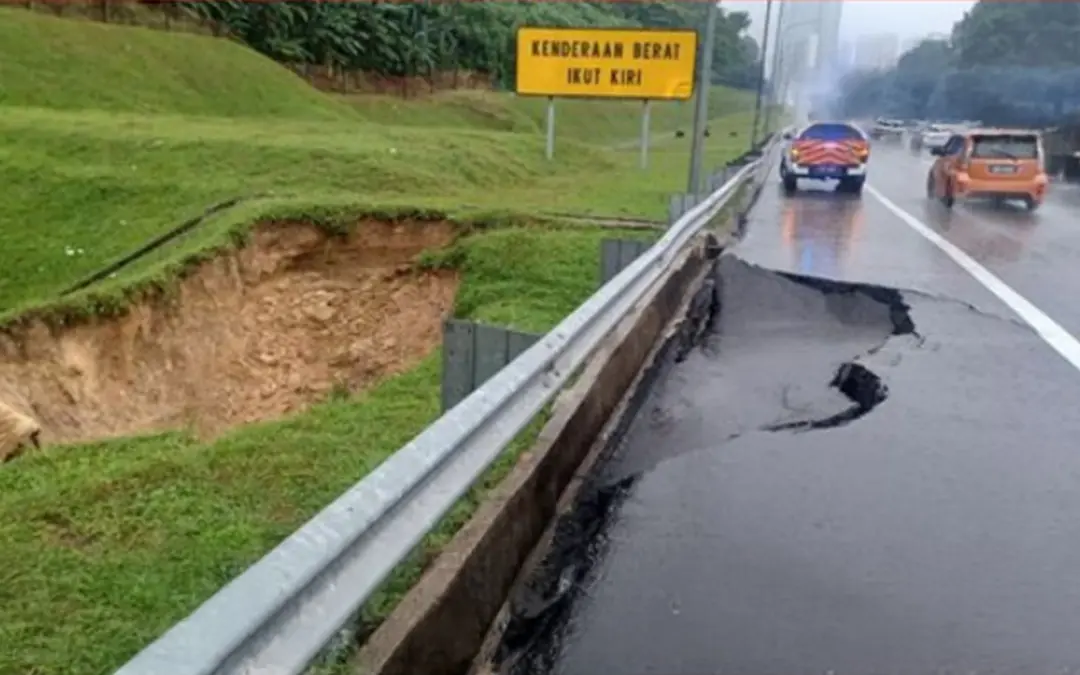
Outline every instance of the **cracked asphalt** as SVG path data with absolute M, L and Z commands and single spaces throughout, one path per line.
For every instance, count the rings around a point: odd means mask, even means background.
M 719 310 L 706 341 L 660 375 L 617 448 L 599 470 L 548 560 L 516 599 L 518 618 L 543 605 L 515 627 L 497 668 L 501 673 L 580 675 L 685 675 L 821 673 L 1080 673 L 1080 514 L 1080 374 L 982 285 L 869 193 L 860 200 L 815 192 L 784 198 L 770 179 L 751 215 L 747 235 L 718 265 Z M 876 150 L 869 180 L 881 194 L 950 240 L 1071 332 L 1080 331 L 1080 193 L 1063 186 L 1036 215 L 961 205 L 951 214 L 926 203 L 921 193 L 926 161 L 901 150 Z

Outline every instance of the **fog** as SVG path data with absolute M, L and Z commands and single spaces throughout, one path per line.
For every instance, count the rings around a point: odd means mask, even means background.
M 948 33 L 955 22 L 961 19 L 966 11 L 974 4 L 974 0 L 833 0 L 844 2 L 843 21 L 841 28 L 841 39 L 850 40 L 862 35 L 881 33 L 894 33 L 903 41 L 937 32 Z M 730 11 L 744 11 L 749 13 L 753 22 L 749 33 L 760 42 L 763 29 L 766 4 L 765 0 L 733 0 L 729 2 L 721 2 L 720 6 Z M 778 6 L 778 2 L 773 2 L 774 19 Z

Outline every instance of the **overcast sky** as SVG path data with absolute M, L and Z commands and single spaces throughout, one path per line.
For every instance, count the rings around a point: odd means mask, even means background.
M 862 34 L 895 33 L 902 39 L 919 37 L 936 32 L 949 32 L 953 24 L 974 4 L 974 0 L 843 0 L 844 7 L 841 39 L 851 39 Z M 749 13 L 753 21 L 750 33 L 759 40 L 763 26 L 766 0 L 721 0 L 720 6 L 733 11 L 745 11 Z M 774 1 L 772 14 L 775 18 L 778 5 Z

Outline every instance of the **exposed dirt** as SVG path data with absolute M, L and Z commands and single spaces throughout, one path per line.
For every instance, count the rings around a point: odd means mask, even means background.
M 57 330 L 37 323 L 17 337 L 0 336 L 0 400 L 34 416 L 41 423 L 43 443 L 82 441 L 189 426 L 203 437 L 211 437 L 234 425 L 281 416 L 325 398 L 330 390 L 344 386 L 358 392 L 388 374 L 404 371 L 426 355 L 440 341 L 442 316 L 452 308 L 458 280 L 452 272 L 417 272 L 411 262 L 420 251 L 449 245 L 455 233 L 450 223 L 363 223 L 348 237 L 333 238 L 311 225 L 285 224 L 260 227 L 247 247 L 209 262 L 182 281 L 176 294 L 135 305 L 126 316 Z

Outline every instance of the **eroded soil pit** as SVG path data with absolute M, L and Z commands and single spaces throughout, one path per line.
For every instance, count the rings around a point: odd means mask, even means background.
M 58 329 L 36 322 L 17 335 L 0 335 L 0 399 L 40 421 L 44 443 L 69 443 L 188 427 L 203 438 L 213 437 L 231 426 L 278 417 L 307 407 L 335 390 L 361 391 L 379 380 L 412 367 L 439 343 L 442 317 L 452 308 L 458 277 L 451 271 L 416 271 L 413 262 L 421 251 L 448 246 L 456 236 L 453 224 L 435 222 L 362 222 L 346 237 L 332 236 L 310 224 L 287 223 L 259 226 L 246 247 L 208 262 L 181 282 L 176 294 L 135 305 L 124 317 Z

